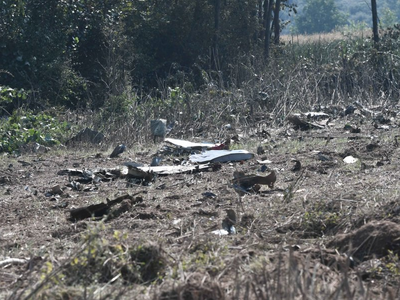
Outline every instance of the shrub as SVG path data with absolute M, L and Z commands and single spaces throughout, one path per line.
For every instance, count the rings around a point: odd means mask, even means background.
M 0 124 L 0 152 L 17 153 L 20 147 L 31 142 L 40 144 L 46 146 L 50 146 L 60 144 L 69 126 L 66 122 L 60 122 L 55 118 L 43 112 L 35 114 L 31 111 L 27 111 L 23 112 L 18 110 L 13 113 L 10 117 L 8 117 L 4 123 Z

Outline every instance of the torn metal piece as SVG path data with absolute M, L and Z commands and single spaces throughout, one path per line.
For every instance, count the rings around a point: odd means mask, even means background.
M 221 144 L 219 144 L 204 142 L 199 143 L 187 141 L 178 139 L 167 138 L 166 137 L 165 142 L 170 144 L 176 147 L 188 149 L 197 150 L 207 149 L 219 146 Z
M 139 192 L 132 195 L 126 194 L 119 197 L 113 200 L 108 200 L 107 198 L 107 203 L 100 203 L 70 210 L 70 216 L 69 221 L 75 221 L 93 217 L 101 217 L 109 213 L 111 207 L 122 202 L 123 200 L 128 199 L 133 204 L 135 204 L 143 201 L 143 197 L 133 197 L 143 192 Z
M 211 164 L 206 164 L 204 165 L 193 165 L 171 166 L 148 166 L 138 167 L 138 169 L 144 172 L 149 173 L 154 173 L 160 175 L 169 175 L 176 174 L 189 173 L 196 172 L 202 170 L 206 170 L 213 167 L 212 166 Z
M 244 175 L 243 172 L 235 172 L 234 177 L 235 178 L 231 181 L 234 187 L 236 186 L 248 192 L 251 191 L 252 188 L 257 185 L 267 185 L 271 188 L 273 188 L 277 178 L 274 170 L 272 170 L 270 174 L 268 176 L 252 175 Z
M 294 114 L 291 115 L 290 114 L 287 118 L 288 121 L 293 124 L 295 129 L 305 130 L 314 129 L 321 129 L 325 128 L 325 125 L 322 125 L 304 120 L 307 118 L 302 118 L 301 116 Z
M 136 167 L 129 165 L 128 166 L 128 177 L 131 177 L 143 180 L 146 182 L 150 182 L 154 180 L 155 176 L 155 174 L 149 170 L 145 170 L 141 169 L 144 167 Z
M 296 172 L 300 170 L 302 166 L 301 167 L 301 162 L 298 160 L 293 159 L 292 161 L 296 164 L 291 168 L 292 173 L 293 172 Z
M 194 163 L 220 162 L 237 161 L 242 161 L 250 159 L 255 155 L 245 150 L 210 150 L 199 154 L 193 154 L 189 156 L 189 160 Z
M 123 144 L 119 144 L 121 145 L 116 146 L 112 153 L 111 152 L 110 158 L 114 158 L 119 156 L 121 154 L 126 150 L 126 146 Z

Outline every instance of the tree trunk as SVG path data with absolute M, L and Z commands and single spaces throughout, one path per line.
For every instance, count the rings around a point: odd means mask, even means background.
M 219 23 L 220 15 L 220 7 L 221 5 L 220 0 L 215 0 L 214 15 L 214 32 L 213 43 L 214 51 L 218 48 L 219 32 L 220 27 Z
M 260 24 L 264 24 L 262 23 L 263 17 L 263 12 L 262 14 L 263 8 L 263 2 L 262 0 L 258 0 L 258 19 L 260 23 Z
M 270 41 L 271 23 L 271 17 L 273 2 L 275 1 L 271 0 L 265 0 L 264 3 L 264 20 L 265 34 L 264 53 L 265 59 L 268 60 L 269 56 Z
M 217 70 L 218 68 L 218 46 L 219 42 L 220 20 L 220 14 L 221 0 L 215 0 L 214 7 L 214 26 L 213 45 L 211 51 L 211 59 L 212 69 Z
M 274 19 L 273 23 L 274 29 L 274 42 L 275 44 L 279 44 L 280 36 L 280 21 L 279 17 L 281 2 L 281 0 L 276 0 L 274 12 Z
M 264 23 L 263 16 L 263 0 L 258 0 L 258 15 L 257 15 L 259 27 L 257 27 L 257 39 L 258 39 L 262 40 L 263 38 L 262 34 L 263 34 Z
M 373 23 L 373 39 L 376 44 L 379 40 L 378 27 L 378 20 L 377 9 L 376 0 L 371 0 L 372 17 Z

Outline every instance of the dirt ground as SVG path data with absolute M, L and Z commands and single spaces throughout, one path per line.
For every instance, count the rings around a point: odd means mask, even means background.
M 52 149 L 45 153 L 28 151 L 20 156 L 1 155 L 0 167 L 0 296 L 7 299 L 101 299 L 105 298 L 154 299 L 399 299 L 400 205 L 399 200 L 400 182 L 400 137 L 398 107 L 370 107 L 353 111 L 340 108 L 337 113 L 327 109 L 329 122 L 303 117 L 307 125 L 320 124 L 314 128 L 296 128 L 289 122 L 283 127 L 276 128 L 266 121 L 226 131 L 226 137 L 233 137 L 230 149 L 245 149 L 255 154 L 253 159 L 242 161 L 221 163 L 220 167 L 194 173 L 157 176 L 148 184 L 133 182 L 122 174 L 78 183 L 79 175 L 59 172 L 68 169 L 92 171 L 100 169 L 122 168 L 126 162 L 150 163 L 154 155 L 162 150 L 164 144 L 137 145 L 127 141 L 127 150 L 116 158 L 108 158 L 115 145 L 91 146 Z M 234 171 L 267 176 L 272 169 L 277 173 L 277 179 L 272 189 L 266 185 L 240 196 L 232 185 Z M 70 210 L 113 200 L 120 196 L 125 199 L 114 206 L 107 217 L 70 220 Z M 231 220 L 236 232 L 228 235 L 216 235 L 231 209 L 236 213 L 236 220 Z M 176 155 L 163 153 L 162 165 L 172 165 L 187 159 L 185 154 Z M 212 141 L 213 133 L 208 133 L 191 141 Z

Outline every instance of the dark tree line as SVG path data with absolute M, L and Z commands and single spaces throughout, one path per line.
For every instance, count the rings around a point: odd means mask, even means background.
M 91 99 L 98 106 L 110 95 L 121 95 L 128 85 L 134 88 L 150 88 L 157 85 L 158 80 L 168 78 L 179 81 L 179 74 L 197 86 L 204 84 L 205 74 L 212 77 L 213 70 L 220 74 L 229 74 L 229 66 L 240 55 L 254 53 L 263 53 L 268 58 L 271 36 L 275 44 L 279 43 L 280 26 L 279 15 L 280 9 L 291 9 L 286 0 L 177 0 L 171 1 L 149 0 L 145 1 L 135 0 L 59 0 L 6 0 L 0 2 L 0 45 L 1 49 L 0 66 L 0 84 L 18 88 L 30 89 L 32 100 L 45 100 L 52 104 L 65 104 L 72 107 L 83 106 Z M 224 75 L 223 80 L 229 80 L 229 75 Z

